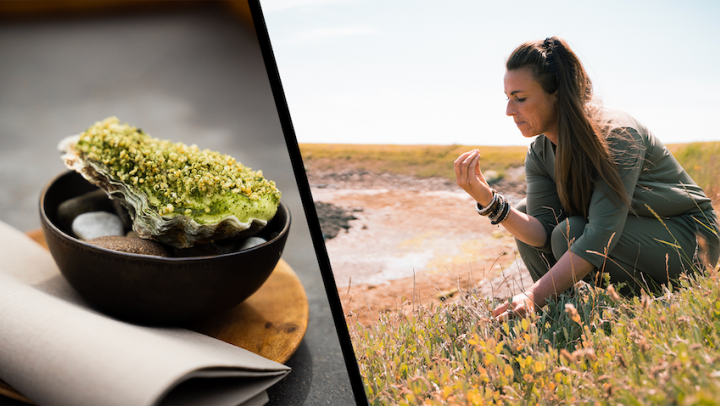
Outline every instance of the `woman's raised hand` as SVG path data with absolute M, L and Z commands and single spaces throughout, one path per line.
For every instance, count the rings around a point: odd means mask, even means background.
M 458 157 L 454 163 L 454 167 L 456 176 L 456 183 L 479 203 L 484 206 L 490 203 L 492 199 L 492 191 L 482 173 L 479 166 L 479 159 L 480 157 L 479 150 L 475 149 L 464 153 Z

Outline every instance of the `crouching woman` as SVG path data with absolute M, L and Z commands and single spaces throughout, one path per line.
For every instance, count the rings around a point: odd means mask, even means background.
M 475 199 L 478 213 L 489 217 L 493 224 L 501 224 L 516 238 L 518 250 L 534 281 L 530 288 L 494 309 L 493 316 L 504 318 L 511 314 L 524 315 L 544 305 L 546 301 L 585 279 L 601 284 L 605 273 L 613 284 L 625 282 L 626 294 L 654 288 L 678 278 L 681 273 L 715 266 L 720 255 L 720 243 L 718 218 L 703 190 L 697 186 L 664 145 L 643 125 L 627 114 L 602 108 L 594 101 L 591 81 L 578 58 L 563 40 L 553 37 L 544 40 L 528 42 L 516 48 L 507 61 L 503 87 L 508 98 L 506 114 L 512 118 L 523 136 L 535 138 L 528 149 L 525 165 L 527 186 L 527 198 L 515 207 L 511 206 L 500 192 L 490 188 L 479 168 L 480 152 L 474 149 L 463 154 L 455 161 L 456 183 Z

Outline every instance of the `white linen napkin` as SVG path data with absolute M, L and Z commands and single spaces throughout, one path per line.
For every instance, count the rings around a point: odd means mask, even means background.
M 262 405 L 268 401 L 265 390 L 290 372 L 290 368 L 240 348 L 195 332 L 177 328 L 156 328 L 134 325 L 111 318 L 91 309 L 61 275 L 50 254 L 24 234 L 0 221 L 0 377 L 36 403 L 43 404 L 80 406 L 117 405 L 139 406 L 146 405 Z

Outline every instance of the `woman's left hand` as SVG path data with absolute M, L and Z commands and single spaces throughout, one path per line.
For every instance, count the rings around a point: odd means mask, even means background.
M 507 301 L 495 308 L 492 312 L 492 316 L 501 320 L 506 321 L 512 316 L 516 316 L 525 317 L 535 312 L 535 307 L 534 294 L 531 292 L 525 292 L 520 294 L 519 294 L 512 297 L 512 302 Z

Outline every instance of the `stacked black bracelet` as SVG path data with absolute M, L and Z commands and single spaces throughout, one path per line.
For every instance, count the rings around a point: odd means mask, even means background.
M 484 216 L 488 216 L 497 208 L 498 204 L 498 195 L 494 189 L 491 189 L 492 193 L 492 200 L 488 205 L 483 208 L 478 202 L 476 205 L 476 209 L 479 215 Z
M 503 203 L 502 209 L 498 215 L 497 217 L 490 217 L 492 221 L 491 220 L 491 224 L 496 225 L 501 223 L 505 221 L 509 215 L 510 210 L 510 206 L 508 202 L 504 200 Z
M 506 199 L 502 195 L 497 193 L 494 189 L 491 189 L 493 197 L 490 203 L 484 207 L 477 203 L 476 204 L 477 213 L 483 216 L 488 216 L 491 220 L 491 224 L 496 225 L 501 223 L 506 220 L 509 215 L 510 210 L 510 206 Z

